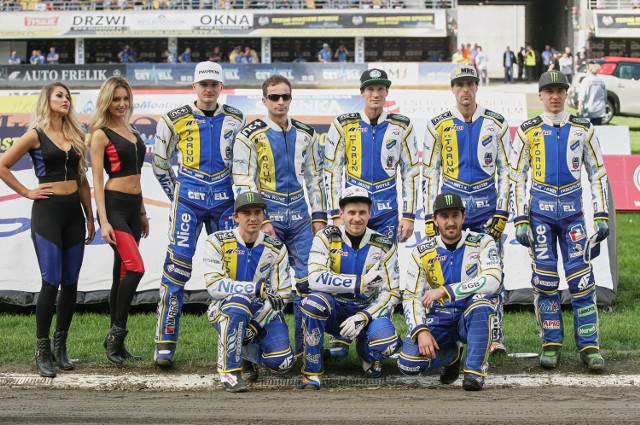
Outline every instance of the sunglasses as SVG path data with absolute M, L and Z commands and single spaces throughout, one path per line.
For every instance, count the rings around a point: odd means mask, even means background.
M 272 101 L 276 102 L 280 100 L 281 97 L 284 101 L 288 101 L 292 99 L 292 97 L 290 93 L 286 93 L 284 94 L 270 94 L 266 96 L 266 98 Z

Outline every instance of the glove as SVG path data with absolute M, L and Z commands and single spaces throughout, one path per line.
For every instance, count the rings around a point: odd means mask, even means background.
M 496 214 L 484 224 L 485 233 L 489 234 L 496 241 L 500 240 L 501 237 L 506 225 L 507 219 L 504 215 L 500 214 Z
M 256 296 L 261 298 L 269 302 L 273 309 L 277 311 L 281 311 L 284 307 L 284 301 L 280 295 L 270 286 L 269 287 L 265 280 L 261 280 L 256 286 Z
M 251 343 L 254 338 L 259 334 L 260 326 L 257 322 L 251 320 L 247 326 L 245 331 L 245 335 L 243 341 L 243 345 L 245 345 Z
M 356 313 L 345 320 L 340 324 L 340 335 L 345 338 L 352 340 L 357 337 L 368 322 L 368 318 L 364 315 L 360 313 Z
M 429 238 L 437 236 L 439 233 L 438 228 L 437 228 L 433 219 L 429 219 L 425 220 L 425 232 L 427 237 Z
M 361 292 L 364 293 L 370 292 L 382 287 L 385 282 L 385 271 L 380 269 L 380 261 L 376 262 L 364 276 L 363 279 Z
M 516 238 L 519 243 L 524 246 L 530 248 L 532 243 L 533 237 L 529 223 L 519 223 L 516 228 Z
M 609 228 L 607 220 L 601 219 L 595 219 L 594 222 L 594 227 L 596 231 L 596 234 L 595 243 L 598 243 L 606 239 L 609 234 Z

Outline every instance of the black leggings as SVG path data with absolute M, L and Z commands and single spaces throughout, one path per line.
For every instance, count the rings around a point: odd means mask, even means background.
M 105 189 L 105 204 L 107 217 L 114 230 L 117 246 L 112 246 L 114 254 L 113 280 L 110 295 L 110 315 L 112 324 L 122 328 L 126 328 L 130 307 L 138 285 L 145 272 L 142 258 L 138 246 L 142 231 L 141 211 L 142 205 L 142 194 L 130 194 Z
M 37 257 L 42 277 L 42 286 L 36 304 L 36 314 L 37 338 L 48 338 L 54 310 L 57 316 L 56 331 L 68 331 L 75 310 L 78 278 L 84 255 L 85 219 L 81 206 L 79 194 L 76 192 L 69 195 L 52 195 L 47 199 L 37 200 L 33 202 L 32 213 L 31 234 Z

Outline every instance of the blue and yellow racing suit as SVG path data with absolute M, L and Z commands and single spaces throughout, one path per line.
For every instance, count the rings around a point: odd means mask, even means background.
M 461 341 L 467 344 L 464 372 L 468 372 L 481 376 L 486 376 L 491 338 L 491 323 L 496 312 L 490 298 L 502 289 L 502 264 L 495 241 L 488 235 L 465 230 L 455 249 L 449 250 L 438 235 L 413 249 L 406 276 L 402 302 L 408 331 L 397 364 L 402 373 L 412 375 L 420 374 L 452 363 L 458 356 L 457 342 Z M 424 331 L 430 332 L 440 346 L 434 360 L 420 354 L 418 344 L 418 334 Z M 445 288 L 447 297 L 427 310 L 420 301 L 428 289 Z
M 294 359 L 290 344 L 288 330 L 282 312 L 274 310 L 270 303 L 259 296 L 264 287 L 270 287 L 287 303 L 291 297 L 291 282 L 286 248 L 279 239 L 268 236 L 261 232 L 251 248 L 243 241 L 238 229 L 227 231 L 219 231 L 209 236 L 205 245 L 204 264 L 204 273 L 207 289 L 212 299 L 208 312 L 209 319 L 219 333 L 217 363 L 219 373 L 241 371 L 243 356 L 255 363 L 262 364 L 274 372 L 286 372 L 293 365 Z
M 608 219 L 608 190 L 607 175 L 597 137 L 588 119 L 576 117 L 564 112 L 556 125 L 544 114 L 524 122 L 518 130 L 510 157 L 510 174 L 515 183 L 514 200 L 516 211 L 515 224 L 529 223 L 533 234 L 532 248 L 530 252 L 533 262 L 532 282 L 537 322 L 543 346 L 561 346 L 563 341 L 563 327 L 558 289 L 559 279 L 557 268 L 558 256 L 557 245 L 560 245 L 565 273 L 570 293 L 574 317 L 575 340 L 579 351 L 598 347 L 598 320 L 595 302 L 595 283 L 590 263 L 585 263 L 583 256 L 587 235 L 582 207 L 582 194 L 581 173 L 584 165 L 589 179 L 595 219 Z M 531 189 L 527 190 L 528 173 L 531 172 Z
M 397 246 L 388 238 L 367 228 L 358 248 L 354 249 L 342 226 L 328 226 L 314 236 L 309 261 L 309 285 L 311 293 L 302 299 L 301 306 L 305 342 L 302 373 L 306 375 L 321 375 L 323 371 L 322 351 L 325 331 L 334 335 L 340 335 L 340 324 L 349 317 L 357 313 L 361 314 L 366 323 L 361 332 L 357 337 L 357 351 L 362 360 L 371 363 L 393 354 L 400 345 L 400 340 L 390 319 L 395 306 L 400 301 L 397 250 Z M 379 263 L 386 276 L 383 287 L 374 291 L 367 292 L 363 283 L 363 277 L 370 268 Z
M 333 219 L 338 217 L 340 199 L 343 187 L 355 185 L 363 187 L 367 190 L 372 201 L 372 212 L 369 227 L 395 241 L 398 227 L 398 192 L 396 187 L 398 166 L 402 179 L 402 219 L 414 221 L 417 202 L 420 173 L 418 166 L 418 157 L 417 146 L 412 124 L 409 119 L 403 115 L 383 112 L 374 126 L 364 112 L 339 115 L 333 122 L 326 138 L 324 172 L 329 213 Z
M 231 169 L 234 139 L 245 123 L 245 118 L 239 110 L 229 106 L 219 104 L 212 117 L 208 117 L 194 105 L 183 105 L 163 115 L 157 126 L 153 165 L 155 175 L 172 203 L 169 231 L 169 243 L 160 288 L 155 343 L 175 343 L 178 338 L 180 316 L 184 298 L 184 286 L 191 277 L 192 261 L 198 237 L 204 223 L 208 235 L 222 229 L 231 229 L 234 225 L 232 217 L 234 197 L 232 188 Z M 171 164 L 177 153 L 178 171 L 176 176 Z

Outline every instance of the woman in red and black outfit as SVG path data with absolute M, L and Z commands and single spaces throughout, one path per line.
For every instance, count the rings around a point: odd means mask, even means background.
M 114 250 L 113 282 L 110 294 L 110 304 L 111 326 L 105 341 L 106 354 L 109 361 L 120 366 L 124 359 L 137 359 L 124 347 L 124 341 L 127 334 L 126 326 L 131 304 L 138 285 L 144 274 L 144 265 L 138 246 L 141 237 L 148 237 L 149 225 L 142 197 L 140 176 L 146 150 L 145 145 L 139 134 L 130 123 L 133 101 L 131 88 L 123 77 L 111 77 L 102 84 L 98 97 L 95 114 L 90 125 L 91 140 L 90 147 L 96 207 L 103 240 L 111 245 Z M 104 170 L 110 177 L 104 185 Z
M 78 278 L 84 255 L 84 246 L 93 240 L 95 232 L 89 185 L 86 179 L 87 162 L 86 157 L 85 133 L 75 114 L 69 89 L 63 83 L 52 83 L 42 89 L 37 104 L 35 116 L 28 131 L 0 157 L 0 178 L 17 193 L 33 201 L 31 224 L 31 234 L 42 277 L 42 286 L 36 302 L 36 328 L 37 340 L 35 354 L 38 373 L 46 377 L 56 377 L 55 362 L 59 369 L 71 370 L 75 367 L 67 354 L 67 337 L 76 304 Z M 27 189 L 10 170 L 26 152 L 30 154 L 39 183 L 37 188 Z M 50 329 L 54 311 L 56 315 L 56 326 L 52 342 L 50 338 Z

